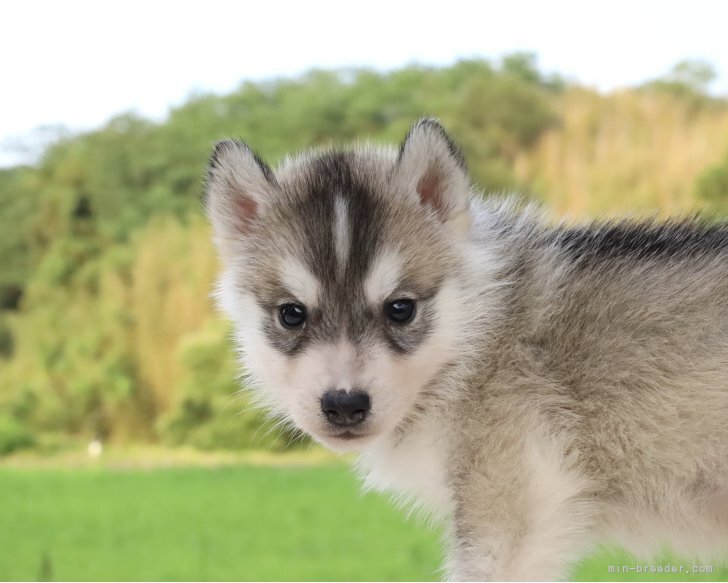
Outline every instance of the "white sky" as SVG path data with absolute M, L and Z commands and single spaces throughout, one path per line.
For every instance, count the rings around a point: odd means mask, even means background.
M 116 113 L 132 110 L 157 119 L 196 90 L 222 92 L 233 90 L 242 80 L 294 75 L 313 67 L 327 68 L 358 65 L 389 69 L 410 63 L 447 64 L 461 57 L 497 57 L 513 51 L 535 51 L 542 71 L 557 72 L 603 91 L 640 82 L 666 73 L 676 62 L 690 57 L 708 60 L 720 75 L 712 90 L 728 95 L 728 2 L 717 0 L 643 1 L 532 0 L 405 2 L 369 0 L 354 3 L 280 0 L 250 3 L 213 0 L 194 2 L 136 1 L 23 0 L 0 3 L 0 167 L 20 160 L 7 146 L 40 126 L 62 124 L 74 130 L 95 127 Z

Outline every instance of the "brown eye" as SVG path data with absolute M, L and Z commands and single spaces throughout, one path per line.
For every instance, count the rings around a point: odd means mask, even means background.
M 385 304 L 384 309 L 385 314 L 390 321 L 400 324 L 406 323 L 414 317 L 415 311 L 415 301 L 410 299 L 398 299 Z
M 290 303 L 279 306 L 279 317 L 281 324 L 285 327 L 290 329 L 299 327 L 306 321 L 306 311 L 304 306 L 296 304 Z

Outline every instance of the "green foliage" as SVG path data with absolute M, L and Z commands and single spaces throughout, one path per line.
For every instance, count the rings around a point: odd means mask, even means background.
M 716 215 L 724 217 L 728 215 L 728 154 L 720 163 L 706 169 L 698 178 L 696 182 L 696 196 L 704 201 L 708 210 Z
M 10 327 L 6 322 L 4 318 L 0 317 L 0 362 L 3 359 L 9 359 L 13 354 L 15 347 L 15 343 L 12 331 Z
M 198 334 L 186 336 L 180 346 L 179 355 L 183 371 L 181 380 L 177 388 L 175 406 L 158 420 L 159 435 L 170 445 L 191 445 L 203 450 L 214 449 L 257 449 L 280 450 L 309 443 L 286 431 L 276 431 L 274 425 L 266 421 L 264 412 L 254 407 L 246 391 L 241 391 L 237 378 L 239 373 L 228 338 L 229 334 L 227 327 L 216 324 Z
M 38 195 L 34 189 L 37 178 L 36 172 L 28 168 L 13 168 L 9 169 L 0 169 L 0 203 L 2 210 L 0 214 L 0 257 L 2 257 L 2 269 L 0 269 L 0 310 L 18 307 L 12 297 L 17 297 L 22 285 L 27 279 L 31 272 L 30 260 L 34 252 L 32 237 L 29 232 L 36 210 Z
M 699 60 L 685 60 L 674 65 L 670 72 L 662 77 L 649 82 L 643 85 L 642 89 L 665 93 L 675 96 L 690 104 L 695 111 L 720 104 L 721 100 L 711 97 L 709 92 L 710 86 L 717 76 L 715 69 L 709 63 Z
M 564 80 L 557 75 L 551 75 L 546 77 L 538 70 L 535 54 L 526 52 L 507 54 L 502 60 L 501 67 L 503 72 L 514 76 L 531 85 L 538 85 L 542 87 L 556 92 L 561 91 L 566 87 Z
M 33 446 L 35 442 L 34 436 L 29 429 L 16 419 L 6 414 L 0 413 L 0 456 Z

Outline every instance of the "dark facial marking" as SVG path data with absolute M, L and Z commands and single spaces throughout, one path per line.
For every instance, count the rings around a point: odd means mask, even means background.
M 428 277 L 427 281 L 416 281 L 406 278 L 399 284 L 403 295 L 390 297 L 390 301 L 410 297 L 417 301 L 417 316 L 406 324 L 395 324 L 387 318 L 382 305 L 371 307 L 364 293 L 364 281 L 378 252 L 390 242 L 384 240 L 384 233 L 396 233 L 397 221 L 392 218 L 390 205 L 381 204 L 372 190 L 374 184 L 362 170 L 360 160 L 352 152 L 335 152 L 321 155 L 310 161 L 303 180 L 282 187 L 292 189 L 287 205 L 279 210 L 281 214 L 279 222 L 291 231 L 286 235 L 295 245 L 295 253 L 321 285 L 318 306 L 307 306 L 306 324 L 298 329 L 285 329 L 278 323 L 265 325 L 264 331 L 272 345 L 285 354 L 294 355 L 304 351 L 309 344 L 326 343 L 345 337 L 358 346 L 383 342 L 396 354 L 411 354 L 433 329 L 433 311 L 428 302 L 441 284 L 439 276 Z M 345 271 L 338 270 L 334 241 L 335 199 L 340 196 L 347 208 L 350 242 Z M 283 302 L 297 303 L 297 299 L 279 285 L 270 280 L 262 308 L 277 319 L 277 309 Z
M 345 334 L 354 342 L 361 342 L 375 332 L 373 327 L 376 322 L 363 296 L 363 278 L 368 273 L 372 259 L 381 245 L 381 235 L 387 219 L 381 206 L 377 202 L 369 184 L 354 172 L 355 155 L 346 151 L 322 155 L 311 162 L 304 194 L 294 211 L 299 219 L 300 250 L 306 266 L 322 285 L 319 318 L 309 331 L 312 340 L 330 341 Z M 350 245 L 344 273 L 338 270 L 332 228 L 335 218 L 335 200 L 340 196 L 347 207 Z
M 305 346 L 307 337 L 305 328 L 300 328 L 288 329 L 284 328 L 277 322 L 278 316 L 271 313 L 270 317 L 265 319 L 262 323 L 262 329 L 268 341 L 273 347 L 286 356 L 294 356 L 300 353 Z
M 433 319 L 435 316 L 431 300 L 418 301 L 416 312 L 411 320 L 407 321 L 406 323 L 392 322 L 383 311 L 385 331 L 385 336 L 387 344 L 391 351 L 398 355 L 405 355 L 413 353 L 416 349 L 431 333 L 434 325 Z

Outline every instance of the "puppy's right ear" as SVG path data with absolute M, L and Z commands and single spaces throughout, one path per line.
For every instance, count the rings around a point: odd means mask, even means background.
M 437 218 L 453 232 L 460 236 L 466 236 L 471 227 L 470 196 L 471 187 L 464 157 L 459 149 L 437 120 L 432 118 L 423 118 L 412 126 L 400 148 L 396 174 L 405 191 L 414 195 L 421 205 L 431 210 Z
M 223 140 L 216 143 L 209 162 L 205 192 L 205 206 L 214 230 L 217 244 L 223 254 L 228 244 L 247 235 L 256 220 L 269 204 L 278 187 L 272 170 L 245 143 L 234 140 Z

